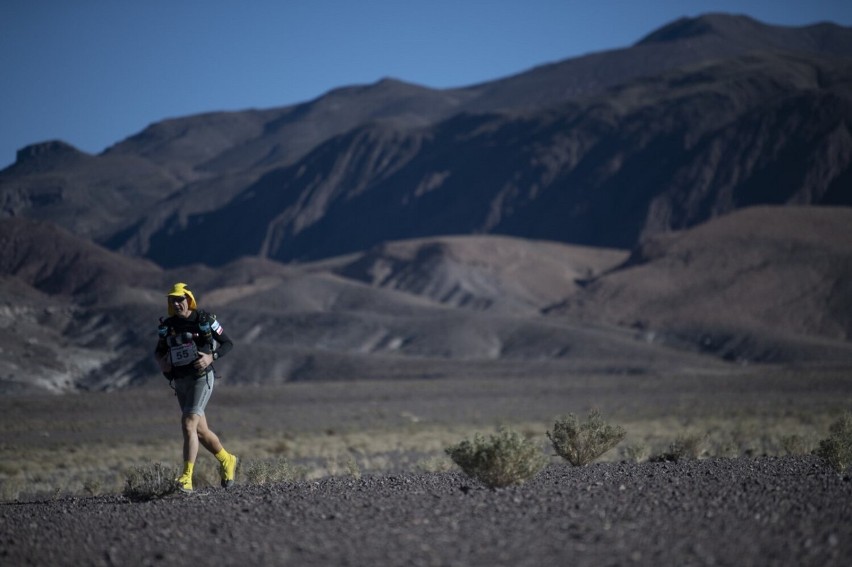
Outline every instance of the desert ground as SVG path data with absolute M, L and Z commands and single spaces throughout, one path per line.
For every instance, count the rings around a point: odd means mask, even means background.
M 7 565 L 185 565 L 190 563 L 229 565 L 631 565 L 846 565 L 852 549 L 852 482 L 833 473 L 814 457 L 764 457 L 656 463 L 599 463 L 580 468 L 554 464 L 523 486 L 492 490 L 478 486 L 459 473 L 411 473 L 353 478 L 332 477 L 316 481 L 204 490 L 191 495 L 137 503 L 113 496 L 56 500 L 27 504 L 5 504 L 0 509 L 3 532 L 0 554 Z
M 227 491 L 218 487 L 214 458 L 203 454 L 196 470 L 196 494 L 133 502 L 121 493 L 130 468 L 157 463 L 177 467 L 181 456 L 178 412 L 167 383 L 108 393 L 5 396 L 0 402 L 0 458 L 4 501 L 0 506 L 0 556 L 5 564 L 178 565 L 193 560 L 223 564 L 329 565 L 537 565 L 571 562 L 578 565 L 843 565 L 852 551 L 852 482 L 809 453 L 837 417 L 852 406 L 852 375 L 845 368 L 732 366 L 688 373 L 654 370 L 640 374 L 621 371 L 490 379 L 398 380 L 287 384 L 267 387 L 220 383 L 207 410 L 211 425 L 242 462 L 237 488 Z M 490 433 L 499 425 L 513 427 L 540 443 L 551 464 L 524 485 L 493 490 L 464 475 L 444 454 L 444 448 L 477 432 Z M 547 446 L 546 432 L 557 416 L 570 412 L 581 415 L 594 408 L 628 431 L 624 442 L 587 467 L 571 467 Z M 249 482 L 246 472 L 253 463 L 282 457 L 293 466 L 294 477 L 284 482 Z M 701 457 L 669 463 L 650 460 L 682 437 L 701 438 Z

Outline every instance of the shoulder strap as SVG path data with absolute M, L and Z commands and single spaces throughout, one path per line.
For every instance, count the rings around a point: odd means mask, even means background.
M 198 317 L 197 324 L 201 335 L 213 348 L 212 326 L 215 321 L 215 315 L 205 312 L 207 311 L 197 310 Z
M 197 310 L 198 316 L 198 323 L 211 323 L 216 320 L 216 315 L 199 309 Z

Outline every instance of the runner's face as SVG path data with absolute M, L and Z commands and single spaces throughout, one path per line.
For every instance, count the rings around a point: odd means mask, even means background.
M 190 313 L 187 300 L 185 296 L 169 296 L 168 301 L 171 306 L 173 306 L 175 314 L 180 317 L 184 318 L 188 317 Z

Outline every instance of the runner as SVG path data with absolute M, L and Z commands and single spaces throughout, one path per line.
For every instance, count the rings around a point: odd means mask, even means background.
M 167 294 L 169 318 L 161 319 L 155 357 L 163 372 L 173 386 L 182 411 L 183 451 L 184 469 L 177 481 L 179 490 L 189 493 L 193 491 L 193 471 L 199 448 L 199 444 L 212 453 L 220 463 L 221 486 L 227 488 L 234 484 L 237 461 L 237 457 L 225 450 L 217 435 L 209 428 L 205 414 L 205 408 L 211 396 L 215 379 L 213 362 L 225 355 L 232 349 L 233 344 L 214 315 L 198 309 L 194 296 L 185 283 L 176 283 Z

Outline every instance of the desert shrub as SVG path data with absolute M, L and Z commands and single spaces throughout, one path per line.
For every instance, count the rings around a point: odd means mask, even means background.
M 452 469 L 453 463 L 445 457 L 432 456 L 418 461 L 415 465 L 416 470 L 420 472 L 426 473 L 447 472 Z
M 296 480 L 300 473 L 283 457 L 274 457 L 276 458 L 249 461 L 246 466 L 245 477 L 248 483 L 258 485 L 271 484 Z
M 347 460 L 345 464 L 347 474 L 356 480 L 360 480 L 362 475 L 361 473 L 361 469 L 354 457 L 350 456 Z
M 852 462 L 852 413 L 847 412 L 830 426 L 829 430 L 830 434 L 828 438 L 821 440 L 815 454 L 823 459 L 833 468 L 840 473 L 844 472 Z
M 554 425 L 553 432 L 548 431 L 547 435 L 551 442 L 556 453 L 575 466 L 582 466 L 592 462 L 616 446 L 625 437 L 626 431 L 620 426 L 607 424 L 598 410 L 593 410 L 588 415 L 586 421 L 581 423 L 574 414 L 569 414 L 558 419 Z
M 83 483 L 83 488 L 89 496 L 95 496 L 101 492 L 102 488 L 102 484 L 100 479 L 89 479 Z
M 698 459 L 704 451 L 705 441 L 705 437 L 698 435 L 679 435 L 669 446 L 668 451 L 654 457 L 650 460 L 658 462 L 665 461 L 673 461 L 675 462 L 688 459 Z
M 781 447 L 787 455 L 805 455 L 811 453 L 811 444 L 802 436 L 797 434 L 793 434 L 781 437 L 780 442 Z
M 178 489 L 175 479 L 178 475 L 177 469 L 167 467 L 159 463 L 149 464 L 132 468 L 127 474 L 125 487 L 123 493 L 126 497 L 134 501 L 144 501 L 162 497 L 173 493 Z
M 19 479 L 4 479 L 0 481 L 0 501 L 4 502 L 9 501 L 14 501 L 18 500 L 25 486 L 23 480 Z
M 467 439 L 445 449 L 448 456 L 469 476 L 490 487 L 502 487 L 522 483 L 534 476 L 545 466 L 547 459 L 537 445 L 519 433 L 508 428 L 501 427 L 487 439 L 477 432 L 472 441 Z
M 621 450 L 623 457 L 627 460 L 638 463 L 647 458 L 649 454 L 649 450 L 647 445 L 643 443 L 634 443 L 628 445 Z

